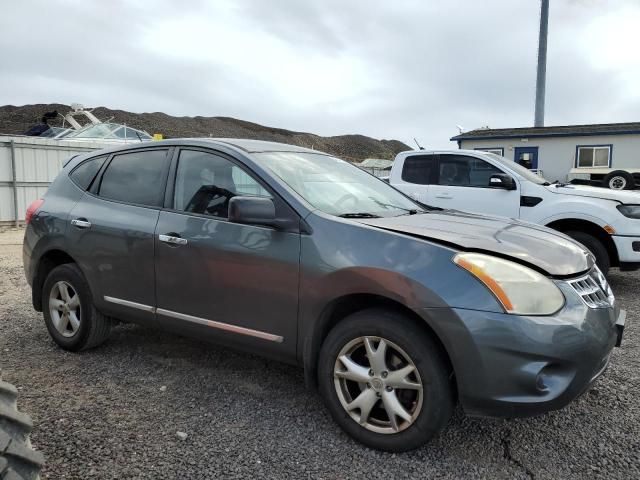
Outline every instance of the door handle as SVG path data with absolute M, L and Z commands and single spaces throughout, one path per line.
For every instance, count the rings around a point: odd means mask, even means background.
M 164 234 L 160 234 L 158 237 L 159 241 L 163 242 L 164 243 L 175 245 L 185 245 L 189 242 L 187 240 L 177 236 L 168 235 Z
M 439 194 L 434 196 L 436 197 L 434 198 L 445 199 L 453 199 L 453 196 L 452 196 L 448 194 Z
M 92 226 L 91 222 L 87 221 L 86 219 L 78 218 L 79 219 L 74 219 L 69 223 L 74 226 L 80 229 L 87 229 L 91 227 Z

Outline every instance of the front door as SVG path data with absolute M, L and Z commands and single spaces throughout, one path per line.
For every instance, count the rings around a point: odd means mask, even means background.
M 531 170 L 538 170 L 538 147 L 515 147 L 514 152 L 514 161 L 524 167 Z
M 157 319 L 165 326 L 183 333 L 217 339 L 232 344 L 249 345 L 265 352 L 289 356 L 295 353 L 297 329 L 298 281 L 300 238 L 298 233 L 289 233 L 259 226 L 232 223 L 227 220 L 229 200 L 236 195 L 255 195 L 273 198 L 278 216 L 284 213 L 278 209 L 288 207 L 244 170 L 241 165 L 223 155 L 204 150 L 182 149 L 179 154 L 171 209 L 161 211 L 156 230 L 156 277 Z
M 443 208 L 490 215 L 497 215 L 518 219 L 520 210 L 520 201 L 519 186 L 514 190 L 508 190 L 491 187 L 490 179 L 492 175 L 505 173 L 494 165 L 480 158 L 461 154 L 440 154 L 436 177 L 429 189 L 428 204 Z

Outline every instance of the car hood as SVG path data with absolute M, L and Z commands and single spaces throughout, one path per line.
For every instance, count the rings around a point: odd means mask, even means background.
M 426 239 L 454 246 L 463 250 L 483 252 L 509 258 L 518 262 L 527 264 L 533 268 L 558 277 L 570 276 L 589 270 L 593 265 L 593 260 L 584 247 L 562 234 L 541 226 L 502 217 L 483 216 L 448 210 L 411 215 L 386 218 L 360 219 L 356 221 L 370 226 Z
M 580 185 L 573 185 L 569 184 L 560 186 L 553 184 L 546 187 L 551 193 L 558 194 L 597 198 L 602 199 L 616 201 L 625 204 L 640 204 L 640 193 L 632 191 L 617 190 L 613 190 L 605 188 L 595 187 Z

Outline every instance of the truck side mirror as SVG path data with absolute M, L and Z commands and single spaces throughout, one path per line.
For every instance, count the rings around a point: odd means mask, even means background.
M 490 177 L 489 182 L 489 188 L 498 188 L 508 190 L 516 190 L 516 185 L 514 179 L 510 175 L 504 174 L 495 174 Z

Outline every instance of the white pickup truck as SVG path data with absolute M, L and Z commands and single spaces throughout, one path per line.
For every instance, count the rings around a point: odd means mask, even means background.
M 578 185 L 551 183 L 516 163 L 493 153 L 471 150 L 437 151 L 420 150 L 398 153 L 392 167 L 389 180 L 392 185 L 418 201 L 432 206 L 490 215 L 504 216 L 544 225 L 562 232 L 580 242 L 594 254 L 601 270 L 606 273 L 610 267 L 618 267 L 622 270 L 635 270 L 640 268 L 640 192 L 614 190 Z

